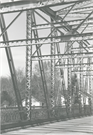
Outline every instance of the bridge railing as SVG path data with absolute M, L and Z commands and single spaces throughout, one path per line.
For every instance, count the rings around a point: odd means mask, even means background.
M 65 107 L 61 107 L 59 106 L 55 107 L 55 113 L 56 111 L 55 115 L 50 118 L 50 120 L 56 120 L 65 119 L 71 117 L 69 118 L 73 118 L 83 116 L 91 115 L 90 105 L 89 107 L 89 105 L 85 105 L 85 106 L 81 108 L 81 114 L 79 110 L 79 105 L 75 105 L 74 107 L 74 111 L 72 108 L 69 113 L 69 117 L 68 117 L 67 112 Z M 1 108 L 1 126 L 10 124 L 19 123 L 20 121 L 20 117 L 19 112 L 17 107 L 7 107 L 5 108 Z M 39 107 L 35 107 L 31 109 L 31 121 L 33 121 L 35 123 L 36 120 L 36 124 L 38 119 L 38 122 L 42 120 L 42 121 L 45 120 L 49 121 L 47 113 L 47 111 L 46 107 L 43 107 L 43 109 L 40 105 Z M 27 121 L 25 115 L 24 116 L 24 121 Z M 27 112 L 23 113 L 26 114 L 26 113 Z

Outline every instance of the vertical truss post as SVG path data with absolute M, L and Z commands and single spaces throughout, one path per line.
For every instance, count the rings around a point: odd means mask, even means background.
M 39 65 L 40 71 L 42 81 L 43 89 L 45 98 L 46 108 L 47 106 L 47 111 L 48 119 L 50 119 L 49 105 L 49 98 L 47 89 L 47 85 L 45 75 L 43 61 L 41 60 L 38 61 Z M 33 29 L 32 32 L 33 35 L 36 40 L 35 41 L 36 44 L 38 42 L 38 38 L 39 38 L 37 29 Z M 42 56 L 40 45 L 37 44 L 36 46 L 37 54 L 38 58 Z M 32 18 L 31 23 L 33 28 L 36 24 L 36 23 L 34 11 L 32 11 Z
M 51 55 L 54 55 L 52 56 L 51 57 L 51 88 L 50 97 L 50 101 L 51 107 L 50 105 L 51 109 L 51 116 L 55 116 L 55 84 L 54 86 L 55 80 L 55 59 L 54 61 L 55 55 L 54 57 L 55 51 L 55 43 L 51 43 L 51 49 L 50 47 L 51 51 Z M 56 35 L 55 34 L 55 30 L 54 33 L 53 31 L 51 35 L 51 41 L 56 40 L 52 38 L 52 36 Z M 52 25 L 53 21 L 51 18 L 51 31 L 54 29 Z
M 81 116 L 82 110 L 81 101 L 81 97 L 82 85 L 82 75 L 80 71 L 80 87 L 79 100 L 79 112 Z M 80 66 L 80 70 L 83 70 L 81 68 Z M 81 64 L 80 63 L 80 65 L 81 65 Z M 79 91 L 78 90 L 78 92 L 79 92 Z
M 92 81 L 90 69 L 89 70 L 89 94 L 91 94 L 92 96 L 92 94 L 91 81 Z M 93 99 L 91 98 L 89 98 L 90 111 L 90 114 L 92 114 L 92 113 L 93 109 L 92 111 L 93 107 Z M 88 58 L 88 61 L 90 67 L 91 59 L 92 58 Z
M 82 96 L 81 98 L 82 85 L 83 81 L 82 83 L 82 73 L 81 72 L 82 68 L 81 65 L 82 67 L 82 62 L 83 62 L 82 58 L 79 58 L 80 64 L 80 76 L 79 80 L 80 78 L 79 83 L 80 84 L 78 93 L 79 97 L 79 112 L 81 116 L 82 114 L 82 104 L 81 102 L 82 98 L 81 100 Z M 81 45 L 79 45 L 80 51 L 78 52 L 82 53 L 81 46 Z M 80 43 L 82 44 L 84 42 Z M 79 93 L 79 91 L 80 91 L 80 92 Z
M 92 99 L 90 98 L 89 99 L 90 112 L 91 115 L 92 112 L 92 101 L 91 103 Z M 91 78 L 89 75 L 89 92 L 91 95 Z M 90 75 L 90 71 L 89 74 Z
M 84 111 L 85 103 L 85 99 L 84 95 L 82 95 L 82 99 L 83 105 L 82 104 L 83 108 L 82 106 L 83 109 L 83 113 L 82 111 L 83 117 L 85 115 Z M 82 88 L 83 86 L 82 90 L 84 94 L 85 91 L 85 86 L 84 82 L 85 84 L 85 80 L 82 74 L 82 83 L 83 81 Z
M 31 86 L 32 72 L 32 56 L 31 58 L 32 54 L 32 46 L 27 46 L 26 49 L 26 103 L 27 117 L 28 120 L 31 120 L 31 96 L 32 98 L 31 93 L 32 93 L 31 90 Z M 31 29 L 32 25 L 31 23 L 32 17 L 32 11 L 30 10 L 29 9 L 26 13 L 26 18 L 27 16 L 26 20 L 27 22 L 26 33 L 26 37 L 27 39 L 31 39 L 32 37 L 32 33 Z M 30 42 L 31 44 L 31 41 Z
M 73 118 L 75 114 L 74 113 L 74 108 L 75 110 L 74 105 L 77 99 L 77 77 L 75 73 L 74 72 L 73 77 L 75 79 L 71 80 L 71 102 L 72 114 Z M 73 81 L 73 82 L 72 83 L 72 81 Z
M 91 93 L 89 94 L 93 95 L 93 78 L 91 78 Z M 91 115 L 93 115 L 93 98 L 91 98 Z
M 69 55 L 67 61 L 68 69 L 67 67 L 67 72 L 68 78 L 67 76 L 68 82 L 68 93 L 67 106 L 67 116 L 70 117 L 70 113 L 71 101 L 71 68 L 69 68 L 69 66 L 71 63 L 71 58 L 70 60 Z M 71 52 L 69 49 L 69 44 L 71 43 L 67 43 L 67 45 L 68 53 L 72 53 Z
M 75 76 L 75 72 L 73 75 L 71 71 L 71 111 L 73 118 L 74 116 L 74 106 L 76 95 L 76 82 L 75 81 L 77 80 L 72 80 L 72 76 L 73 78 Z M 72 60 L 71 58 L 73 65 L 73 67 L 74 69 L 75 61 L 73 57 L 73 55 L 71 56 Z M 72 52 L 73 45 L 71 48 L 71 54 Z
M 15 70 L 13 59 L 11 51 L 12 50 L 8 47 L 9 48 L 5 48 L 6 53 L 8 61 L 9 66 L 12 79 L 14 90 L 16 98 L 16 99 L 18 106 L 20 117 L 21 120 L 23 120 L 23 109 L 22 104 L 21 97 L 18 87 L 16 75 Z M 2 34 L 3 32 L 6 28 L 6 27 L 3 15 L 1 13 L 0 16 L 0 23 Z M 8 41 L 8 35 L 6 31 L 5 32 L 3 35 L 3 39 L 6 44 L 7 44 L 6 41 Z
M 85 81 L 85 92 L 88 93 L 88 77 L 86 76 Z M 85 102 L 84 109 L 85 115 L 87 115 L 86 112 L 86 105 L 87 101 L 85 96 L 84 100 Z M 86 71 L 86 75 L 87 75 L 89 75 L 87 73 Z

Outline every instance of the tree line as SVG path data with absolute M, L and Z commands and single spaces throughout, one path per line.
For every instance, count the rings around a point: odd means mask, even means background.
M 16 99 L 13 86 L 12 80 L 10 76 L 6 77 L 2 77 L 1 80 L 1 103 L 2 107 L 5 101 L 8 105 L 9 106 L 14 106 L 18 103 L 16 103 Z M 31 93 L 33 97 L 39 101 L 44 103 L 45 101 L 43 88 L 41 76 L 39 66 L 37 62 L 34 66 L 33 71 L 31 82 Z M 16 72 L 17 81 L 19 90 L 20 91 L 21 99 L 23 100 L 25 99 L 26 89 L 26 79 L 25 75 L 26 76 L 23 70 L 24 69 L 17 69 Z M 54 89 L 55 100 L 56 98 L 58 101 L 57 105 L 58 103 L 60 106 L 60 99 L 61 95 L 59 94 L 64 94 L 59 92 L 62 91 L 62 84 L 61 80 L 60 71 L 57 69 L 55 69 L 55 82 L 54 84 L 55 90 Z M 44 67 L 45 75 L 47 86 L 47 91 L 49 96 L 50 96 L 51 86 L 51 62 L 49 61 L 43 63 Z M 78 80 L 76 75 L 75 75 L 71 77 L 71 82 L 70 87 L 71 91 L 71 95 L 73 95 L 73 92 L 76 91 L 76 92 L 77 95 L 79 90 L 79 86 L 78 84 L 79 80 Z M 74 86 L 76 82 L 76 90 L 75 89 L 74 91 Z M 65 92 L 67 93 L 67 89 Z M 58 95 L 59 97 L 57 97 Z M 59 98 L 59 100 L 58 99 Z
M 1 104 L 3 107 L 4 102 L 7 102 L 8 106 L 13 106 L 17 104 L 16 101 L 16 99 L 13 86 L 12 80 L 10 76 L 6 77 L 2 77 L 1 80 Z M 38 100 L 38 101 L 45 102 L 43 89 L 42 84 L 42 82 L 40 72 L 39 66 L 37 63 L 34 65 L 32 78 L 31 83 L 31 90 L 32 96 Z M 23 70 L 24 69 L 17 69 L 16 72 L 18 86 L 20 93 L 22 101 L 23 100 L 25 99 L 26 89 L 26 79 L 25 74 Z M 51 84 L 51 71 L 50 73 L 51 67 L 51 63 L 48 61 L 43 63 L 44 65 L 45 76 L 47 84 L 47 88 L 48 94 L 50 94 Z M 55 71 L 55 94 L 57 95 L 58 88 L 59 90 L 61 87 L 60 73 L 56 68 Z

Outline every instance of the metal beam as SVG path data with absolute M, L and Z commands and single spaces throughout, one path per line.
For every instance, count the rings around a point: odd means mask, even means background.
M 21 14 L 23 12 L 21 11 L 11 22 L 3 31 L 0 35 L 0 38 L 7 30 L 14 22 Z
M 31 113 L 32 99 L 32 86 L 31 88 L 32 80 L 32 46 L 26 46 L 26 95 L 25 93 L 26 101 L 26 106 L 27 116 L 27 120 L 31 120 Z M 30 38 L 31 40 L 32 36 L 32 30 L 31 32 L 32 28 L 32 22 L 31 24 L 32 18 L 32 11 L 30 10 L 28 10 L 26 14 L 26 38 L 29 39 Z M 32 41 L 33 40 L 28 41 L 31 43 Z M 28 45 L 28 42 L 27 43 Z
M 81 3 L 76 2 L 79 4 L 77 5 L 76 6 L 73 10 L 74 12 L 74 10 L 78 10 L 81 11 L 78 9 L 82 9 L 80 10 L 88 8 L 83 6 L 86 5 L 87 3 L 87 5 L 93 2 L 93 1 L 89 0 L 91 1 L 85 1 L 85 3 L 81 1 Z M 61 13 L 66 11 L 69 10 L 72 5 L 68 6 L 64 8 L 57 10 L 56 13 L 58 15 Z M 91 7 L 90 5 L 89 9 Z
M 81 27 L 81 26 L 93 13 L 93 11 L 90 13 L 89 14 L 77 27 L 78 28 L 76 28 L 71 32 L 74 33 Z
M 84 36 L 87 40 L 88 38 L 91 39 L 93 38 L 92 35 L 93 37 L 93 33 L 91 32 L 87 33 L 75 34 L 64 35 L 60 36 L 55 37 L 57 36 L 53 36 L 53 38 L 58 39 L 60 39 L 62 41 L 69 41 L 69 38 L 74 38 L 72 40 L 76 39 L 77 41 L 79 37 L 80 38 L 82 39 L 80 40 L 84 40 Z M 6 41 L 1 41 L 0 44 L 4 43 L 8 43 L 19 42 L 24 42 L 25 41 L 26 42 L 31 40 L 34 41 L 32 40 L 37 40 L 41 41 L 46 38 L 46 37 L 39 37 L 41 38 L 37 37 L 39 38 L 26 39 L 12 40 L 7 41 L 5 42 Z M 47 37 L 48 38 L 46 39 L 51 39 L 51 37 Z
M 38 57 L 47 57 L 51 56 L 49 57 L 54 56 L 70 56 L 74 55 L 72 56 L 76 55 L 83 55 L 81 54 L 88 55 L 92 55 L 93 57 L 93 52 L 84 52 L 80 53 L 73 53 L 61 54 L 49 55 L 43 55 Z M 31 58 L 35 58 L 39 56 L 34 56 Z M 83 57 L 84 56 L 82 56 L 82 57 Z
M 52 43 L 50 47 L 50 49 L 51 52 L 50 52 L 52 56 L 53 54 L 52 58 L 54 59 L 51 59 L 51 83 L 50 96 L 50 108 L 51 112 L 50 115 L 51 117 L 55 117 L 55 109 L 54 109 L 56 104 L 55 99 L 55 59 L 54 61 L 55 55 L 55 43 Z M 52 38 L 55 34 L 55 30 L 51 35 L 51 40 L 53 41 L 55 39 Z M 52 31 L 54 29 L 52 25 L 51 30 Z M 51 21 L 52 23 L 53 21 L 50 17 Z
M 20 119 L 23 120 L 24 119 L 23 116 L 23 110 L 21 97 L 18 87 L 16 75 L 14 64 L 12 55 L 11 50 L 10 48 L 5 48 L 6 53 L 9 66 L 12 79 L 14 90 L 16 98 L 16 99 L 18 106 L 19 113 L 20 115 Z M 0 21 L 1 31 L 4 32 L 2 31 L 6 29 L 4 18 L 2 14 L 0 14 Z M 8 40 L 8 35 L 6 31 L 3 36 L 4 43 L 5 42 L 9 41 Z
M 0 4 L 0 8 L 11 7 L 16 6 L 14 7 L 21 5 L 19 6 L 27 5 L 28 8 L 28 5 L 32 4 L 36 4 L 34 3 L 39 4 L 38 7 L 36 5 L 35 9 L 36 8 L 40 7 L 38 8 L 41 8 L 40 3 L 42 6 L 42 2 L 44 4 L 44 2 L 48 2 L 46 3 L 48 4 L 45 3 L 44 7 L 45 6 L 49 6 L 60 5 L 72 4 L 78 2 L 78 3 L 81 2 L 86 2 L 90 0 L 73 0 L 75 1 L 72 0 L 68 1 L 70 0 L 66 1 L 61 1 L 57 0 L 59 1 L 55 1 L 49 0 L 51 1 L 45 0 L 41 1 L 43 0 L 26 0 L 28 1 L 24 0 L 20 0 L 22 1 L 7 2 L 2 3 Z
M 87 70 L 75 70 L 71 72 L 86 72 L 87 71 L 92 72 L 93 70 L 89 70 L 85 69 Z

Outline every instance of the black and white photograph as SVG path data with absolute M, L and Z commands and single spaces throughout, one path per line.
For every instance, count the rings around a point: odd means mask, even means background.
M 0 134 L 5 135 L 93 135 L 93 0 L 0 0 Z

